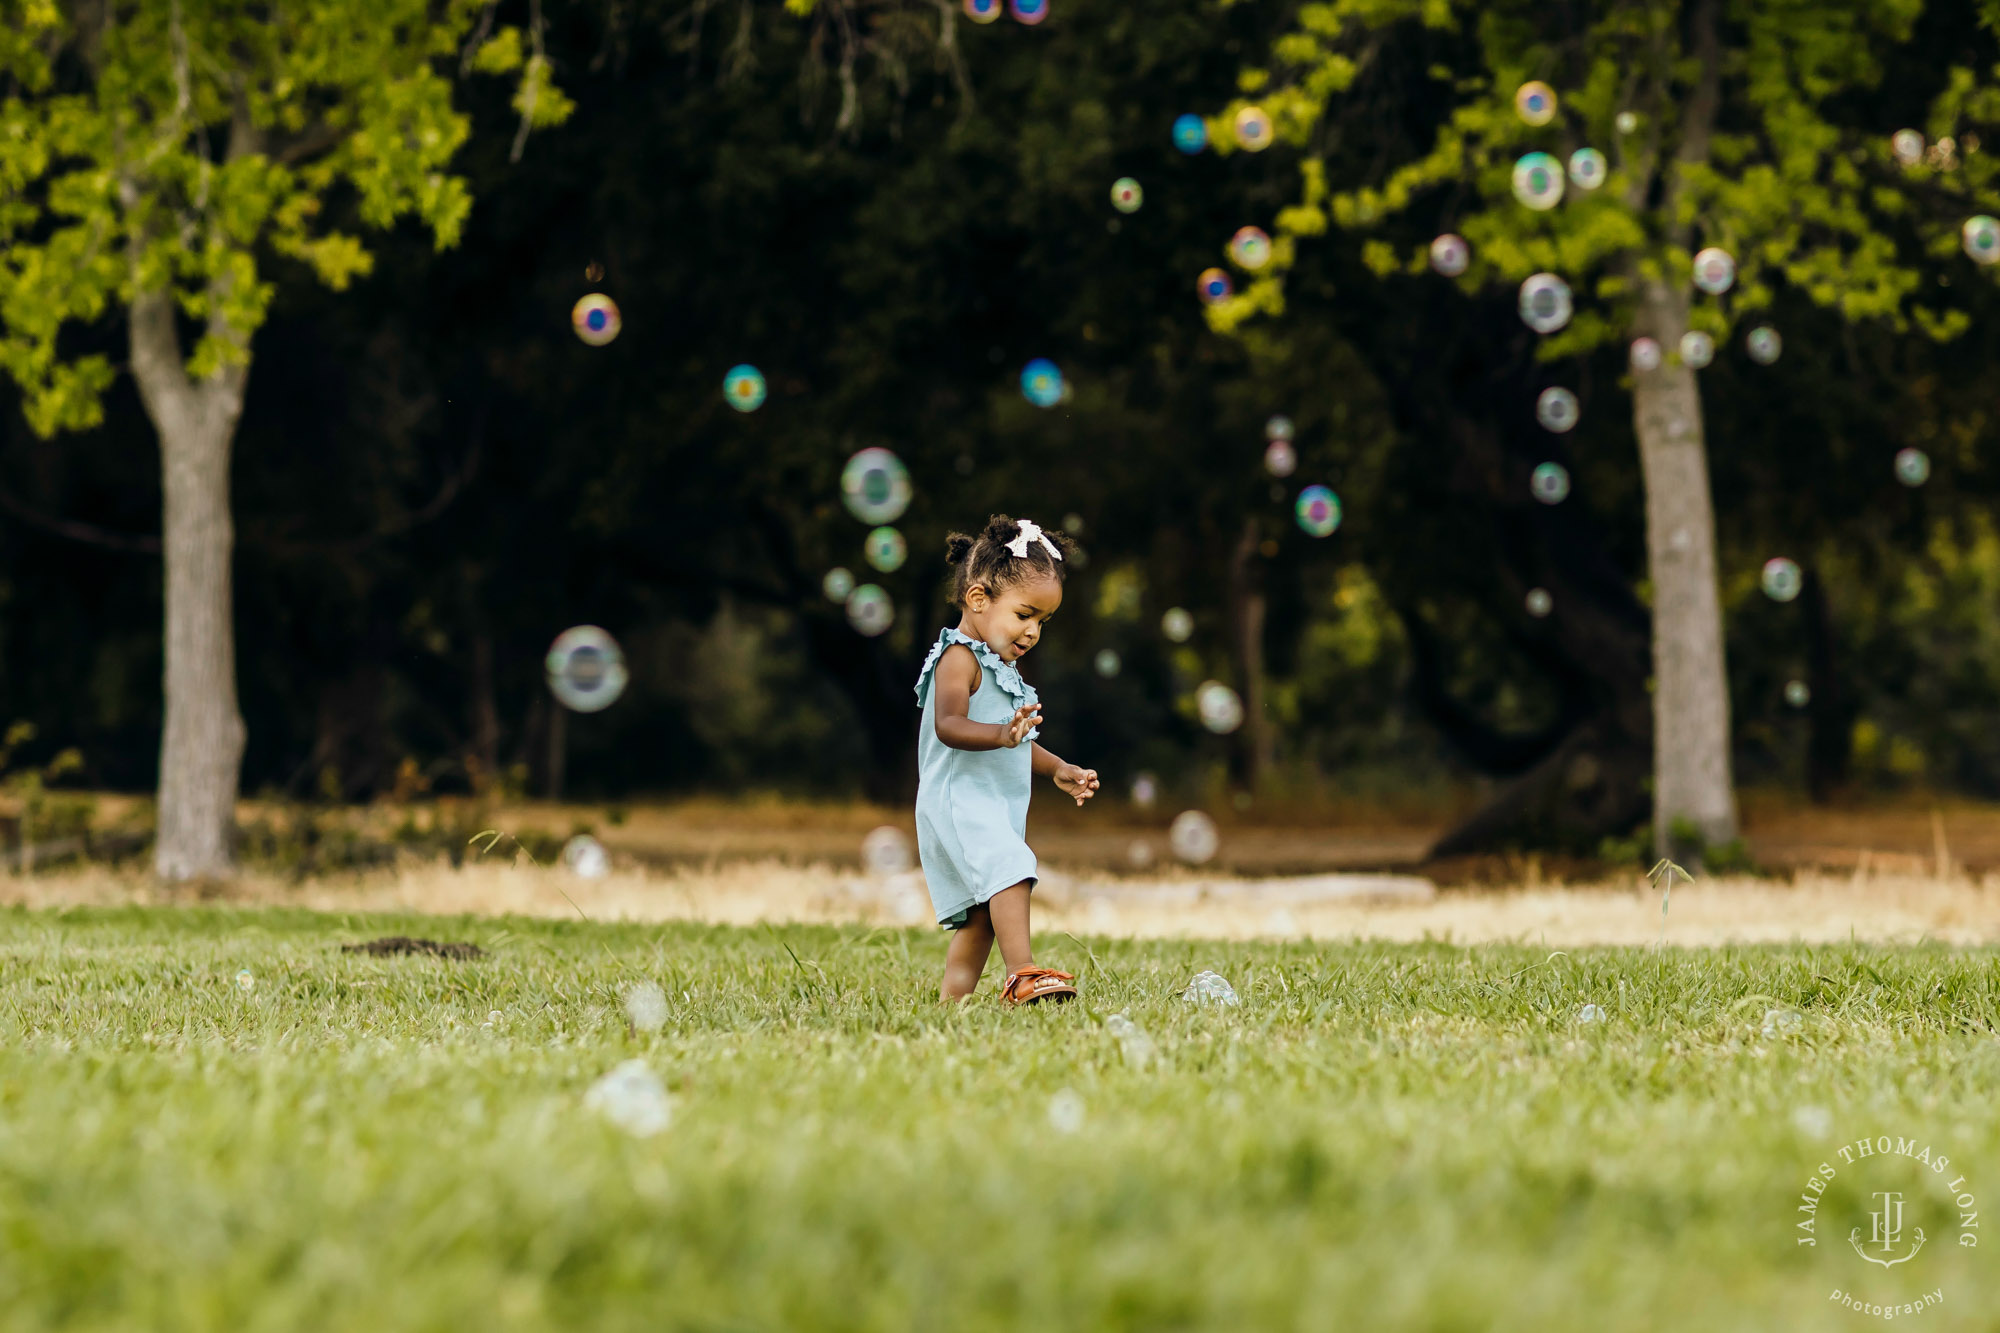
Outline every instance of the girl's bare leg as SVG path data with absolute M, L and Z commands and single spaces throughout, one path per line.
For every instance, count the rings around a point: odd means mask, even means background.
M 970 909 L 967 924 L 952 933 L 948 947 L 947 962 L 940 993 L 940 1001 L 949 1002 L 969 997 L 975 990 L 989 956 L 995 937 L 993 923 L 987 905 L 977 905 Z
M 1007 971 L 1011 973 L 1034 964 L 1030 935 L 1030 886 L 1024 881 L 993 896 L 987 905 L 990 937 L 997 937 Z

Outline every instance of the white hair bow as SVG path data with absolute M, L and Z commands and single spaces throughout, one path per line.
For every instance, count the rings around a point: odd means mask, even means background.
M 1063 558 L 1057 546 L 1038 525 L 1029 520 L 1018 520 L 1018 536 L 1005 545 L 1015 558 L 1027 558 L 1029 542 L 1038 540 L 1052 558 L 1060 562 Z

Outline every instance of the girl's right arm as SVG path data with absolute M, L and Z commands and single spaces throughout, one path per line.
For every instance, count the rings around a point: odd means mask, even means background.
M 935 730 L 939 740 L 949 747 L 973 752 L 1017 747 L 1040 722 L 1039 703 L 1019 708 L 1008 723 L 976 723 L 969 719 L 969 703 L 981 680 L 980 668 L 972 651 L 961 643 L 949 646 L 936 666 L 933 679 Z

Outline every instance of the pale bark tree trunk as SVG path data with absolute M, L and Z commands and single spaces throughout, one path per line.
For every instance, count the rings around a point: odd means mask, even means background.
M 1263 640 L 1267 603 L 1257 563 L 1260 532 L 1254 519 L 1246 523 L 1231 559 L 1229 574 L 1229 619 L 1230 647 L 1244 710 L 1244 720 L 1237 736 L 1238 774 L 1246 789 L 1255 792 L 1267 773 L 1272 759 L 1271 730 L 1266 713 Z
M 130 312 L 130 355 L 134 377 L 160 440 L 164 499 L 162 546 L 165 566 L 165 724 L 160 758 L 155 869 L 167 881 L 228 875 L 232 870 L 234 813 L 245 734 L 236 691 L 232 585 L 233 524 L 230 510 L 229 473 L 233 438 L 242 407 L 248 367 L 234 366 L 198 381 L 187 375 L 171 295 L 156 293 L 136 297 Z
M 1657 370 L 1634 372 L 1634 416 L 1646 492 L 1648 560 L 1652 586 L 1655 846 L 1659 855 L 1698 858 L 1702 845 L 1730 842 L 1738 833 L 1730 754 L 1730 712 L 1717 581 L 1713 508 L 1700 397 L 1695 375 L 1673 352 L 1687 326 L 1687 289 L 1655 281 L 1644 287 L 1637 330 L 1656 339 L 1666 354 Z M 1676 828 L 1693 832 L 1693 841 L 1677 835 Z

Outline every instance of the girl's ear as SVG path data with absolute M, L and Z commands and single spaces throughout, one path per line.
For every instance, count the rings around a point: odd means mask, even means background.
M 984 613 L 988 599 L 988 593 L 983 584 L 974 583 L 965 588 L 964 603 L 967 609 L 976 613 Z

